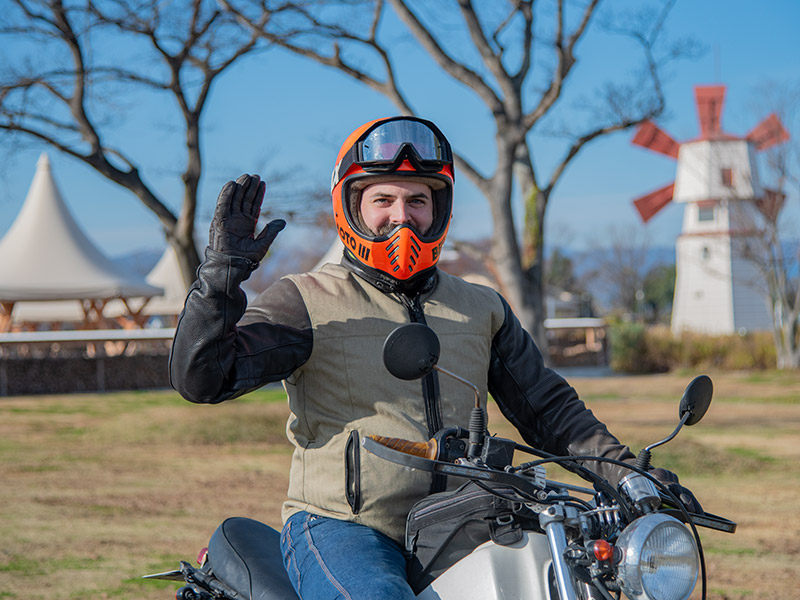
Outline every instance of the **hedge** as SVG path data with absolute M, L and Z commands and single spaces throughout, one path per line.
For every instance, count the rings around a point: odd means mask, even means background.
M 615 371 L 627 373 L 660 373 L 682 368 L 730 370 L 759 370 L 774 369 L 778 361 L 771 332 L 749 332 L 743 335 L 707 335 L 686 332 L 679 336 L 674 336 L 666 326 L 646 327 L 640 323 L 613 323 L 610 328 L 611 366 Z

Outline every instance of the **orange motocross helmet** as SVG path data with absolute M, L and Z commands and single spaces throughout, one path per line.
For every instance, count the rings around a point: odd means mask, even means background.
M 340 150 L 332 176 L 331 188 L 334 217 L 339 236 L 349 257 L 368 269 L 373 269 L 399 282 L 405 282 L 433 268 L 438 261 L 451 219 L 454 176 L 452 152 L 447 139 L 432 122 L 414 117 L 399 116 L 371 121 L 356 129 L 347 139 Z M 427 184 L 431 189 L 433 200 L 433 223 L 427 232 L 420 232 L 407 223 L 399 225 L 386 235 L 375 236 L 363 223 L 360 212 L 361 192 L 365 186 L 380 180 L 397 180 L 408 179 Z

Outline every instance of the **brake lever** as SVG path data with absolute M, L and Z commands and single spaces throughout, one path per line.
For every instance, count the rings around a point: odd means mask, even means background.
M 692 522 L 697 526 L 733 534 L 737 528 L 737 523 L 726 518 L 706 512 L 705 514 L 687 513 L 690 517 Z M 686 524 L 686 518 L 682 511 L 677 509 L 670 508 L 660 510 L 659 512 L 673 517 Z

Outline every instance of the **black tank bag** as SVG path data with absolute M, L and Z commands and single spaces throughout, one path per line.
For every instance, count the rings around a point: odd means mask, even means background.
M 454 491 L 435 493 L 415 503 L 406 519 L 405 548 L 407 559 L 407 574 L 409 583 L 416 594 L 423 590 L 438 576 L 481 544 L 491 540 L 500 545 L 509 545 L 522 540 L 522 527 L 514 509 L 517 503 L 499 496 L 513 497 L 517 495 L 511 488 L 470 481 Z

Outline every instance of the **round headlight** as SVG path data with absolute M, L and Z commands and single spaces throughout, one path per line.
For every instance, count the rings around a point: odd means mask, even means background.
M 618 577 L 624 593 L 632 600 L 686 600 L 693 590 L 697 580 L 699 568 L 699 555 L 694 538 L 689 530 L 675 518 L 663 514 L 653 513 L 641 517 L 629 525 L 618 538 L 616 545 L 624 553 L 618 567 Z

